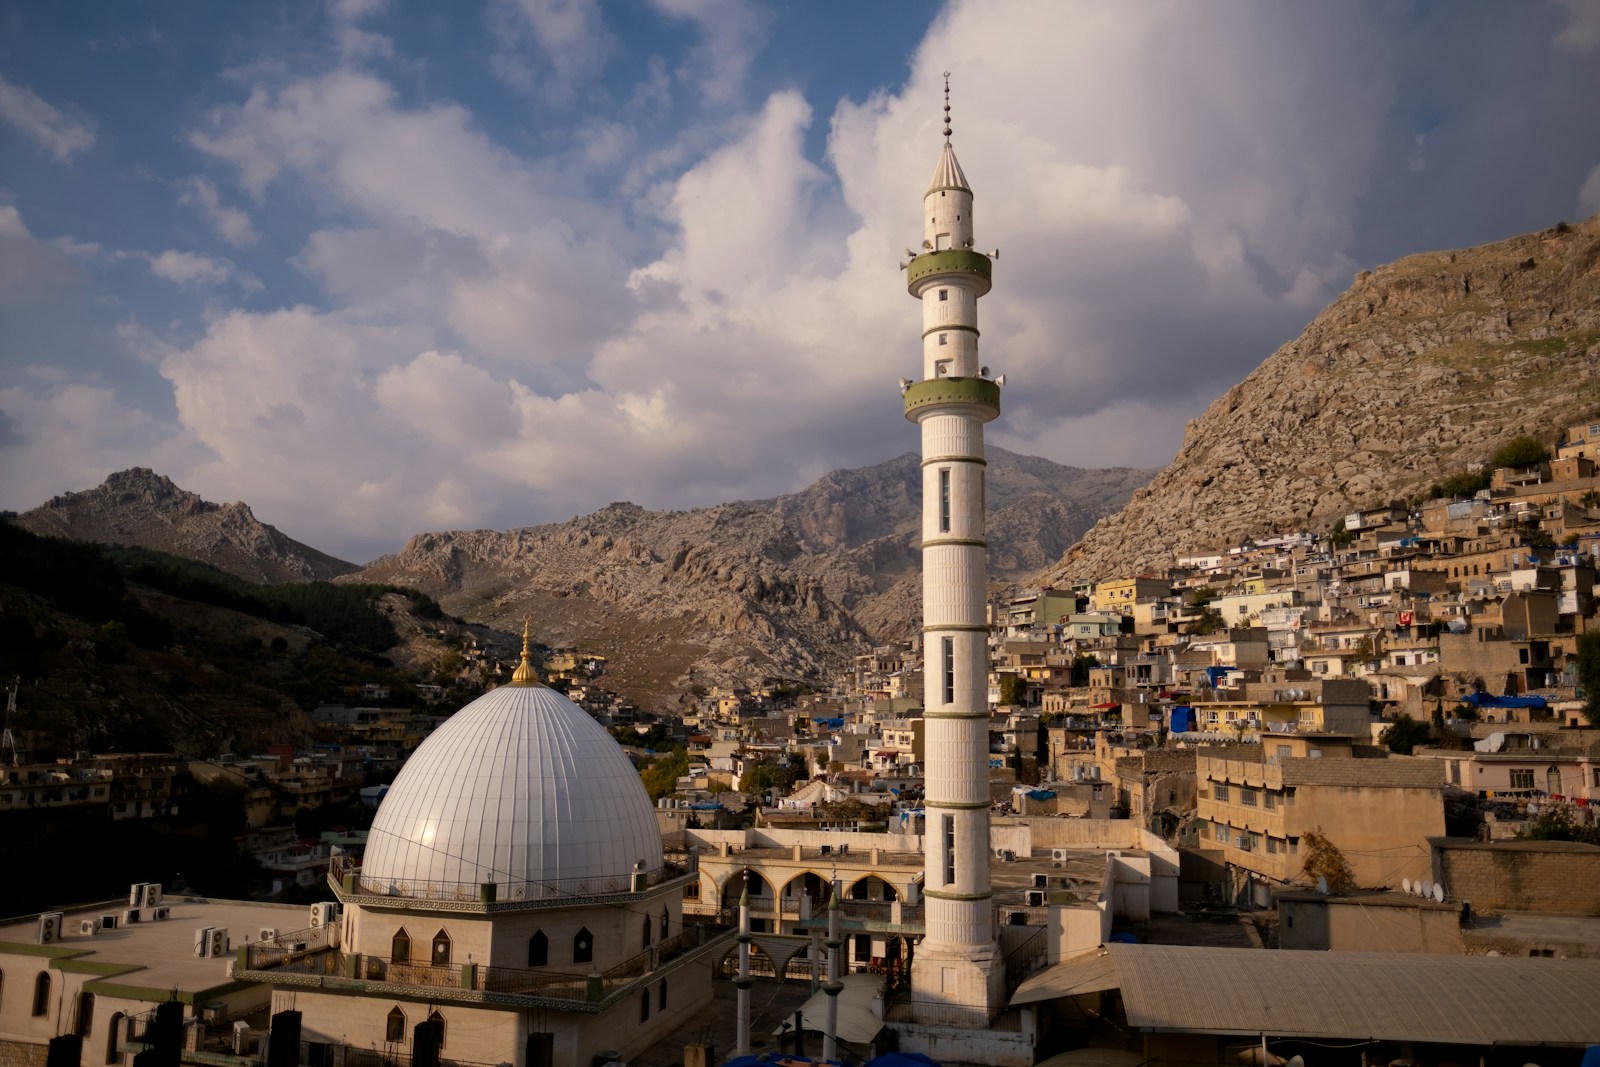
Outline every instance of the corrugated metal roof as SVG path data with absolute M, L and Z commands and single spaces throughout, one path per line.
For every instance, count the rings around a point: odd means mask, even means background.
M 1287 1035 L 1343 1039 L 1376 1039 L 1474 1045 L 1584 1045 L 1600 1043 L 1600 961 L 1447 956 L 1423 954 L 1231 949 L 1202 947 L 1113 944 L 1107 946 L 1119 977 L 1128 1024 L 1135 1029 L 1194 1033 Z
M 1010 1002 L 1011 1007 L 1117 988 L 1120 983 L 1119 973 L 1110 956 L 1097 949 L 1088 953 L 1068 959 L 1030 976 L 1020 984 Z

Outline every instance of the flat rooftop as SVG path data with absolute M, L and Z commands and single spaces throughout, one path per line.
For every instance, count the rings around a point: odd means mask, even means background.
M 311 926 L 307 906 L 231 900 L 213 900 L 197 896 L 165 895 L 161 905 L 170 908 L 170 917 L 161 921 L 145 921 L 89 934 L 80 933 L 81 921 L 121 912 L 128 906 L 125 898 L 66 910 L 61 939 L 47 945 L 36 944 L 37 914 L 0 921 L 0 956 L 34 956 L 92 964 L 100 982 L 115 985 L 137 999 L 166 1000 L 172 990 L 179 990 L 181 1000 L 203 1002 L 234 983 L 227 973 L 233 955 L 205 958 L 194 955 L 195 931 L 205 927 L 227 928 L 234 949 L 255 939 L 262 928 L 276 928 L 285 935 Z

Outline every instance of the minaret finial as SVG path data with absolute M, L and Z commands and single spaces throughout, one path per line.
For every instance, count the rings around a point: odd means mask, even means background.
M 531 623 L 529 618 L 525 616 L 524 620 L 523 641 L 521 653 L 521 660 L 512 677 L 511 684 L 519 686 L 533 686 L 538 684 L 539 680 L 531 662 L 530 644 L 531 638 Z
M 950 72 L 946 70 L 943 74 L 944 80 L 944 123 L 943 134 L 948 144 L 952 133 L 951 122 L 950 89 L 949 82 Z

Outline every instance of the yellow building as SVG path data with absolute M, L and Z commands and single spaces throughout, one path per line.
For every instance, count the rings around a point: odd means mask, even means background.
M 1096 584 L 1090 609 L 1097 612 L 1111 612 L 1122 615 L 1131 615 L 1136 602 L 1146 598 L 1171 596 L 1172 587 L 1170 580 L 1150 575 L 1141 575 L 1133 577 L 1109 580 Z

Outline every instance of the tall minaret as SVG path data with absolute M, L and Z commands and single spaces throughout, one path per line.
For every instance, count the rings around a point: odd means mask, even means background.
M 913 997 L 930 1021 L 985 1026 L 1003 1005 L 1003 966 L 998 952 L 990 880 L 990 797 L 988 783 L 987 649 L 984 424 L 999 415 L 1000 385 L 978 361 L 977 300 L 991 288 L 991 258 L 973 249 L 973 195 L 951 145 L 949 86 L 946 74 L 943 148 L 924 204 L 925 239 L 906 269 L 909 293 L 922 302 L 923 372 L 920 381 L 902 380 L 906 418 L 921 426 L 923 486 L 922 536 L 925 685 L 925 937 L 917 947 L 912 970 Z

